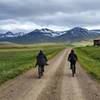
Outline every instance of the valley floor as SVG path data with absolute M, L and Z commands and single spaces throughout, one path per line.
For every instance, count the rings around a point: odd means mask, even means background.
M 69 64 L 66 59 L 70 50 L 71 49 L 65 49 L 62 51 L 51 60 L 49 62 L 49 66 L 46 66 L 45 72 L 43 77 L 40 79 L 38 79 L 37 70 L 38 69 L 34 69 L 29 71 L 13 80 L 7 82 L 0 87 L 0 100 L 100 100 L 100 85 L 90 78 L 86 73 L 80 66 L 77 62 L 77 73 L 74 78 L 73 76 L 72 78 L 70 67 L 69 69 Z

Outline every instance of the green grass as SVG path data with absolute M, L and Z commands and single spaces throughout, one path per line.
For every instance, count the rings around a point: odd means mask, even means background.
M 66 47 L 65 46 L 65 45 L 60 44 L 60 45 L 53 44 L 51 45 L 29 45 L 25 46 L 24 44 L 24 46 L 20 45 L 16 46 L 0 46 L 0 84 L 4 83 L 4 82 L 17 76 L 34 67 L 36 61 L 35 60 L 37 53 L 38 55 L 39 50 L 43 50 L 47 56 L 48 59 L 51 59 L 53 57 L 59 52 Z
M 79 47 L 88 46 L 92 46 L 93 44 L 93 40 L 88 40 L 90 41 L 85 41 L 75 42 L 71 44 L 75 47 Z
M 96 47 L 90 46 L 92 47 L 81 47 L 75 48 L 77 54 L 79 59 L 80 64 L 84 67 L 89 74 L 90 74 L 96 79 L 100 82 L 100 47 Z

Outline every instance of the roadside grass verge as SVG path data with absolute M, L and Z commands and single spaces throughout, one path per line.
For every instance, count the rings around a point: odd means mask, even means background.
M 48 59 L 50 59 L 56 55 L 58 53 L 65 48 L 65 45 L 40 45 L 42 46 L 38 45 L 40 46 L 36 45 L 38 46 L 34 45 L 36 46 L 32 45 L 34 46 L 24 46 L 20 47 L 22 46 L 12 47 L 11 49 L 11 47 L 7 49 L 7 47 L 4 47 L 0 49 L 0 85 L 6 81 L 8 81 L 10 79 L 14 78 L 19 75 L 23 73 L 32 68 L 34 68 L 36 56 L 38 54 L 39 50 L 43 50 L 46 55 Z
M 75 48 L 75 50 L 78 56 L 78 59 L 80 63 L 87 72 L 88 73 L 93 77 L 99 82 L 100 82 L 100 47 L 96 47 L 90 46 L 92 47 L 81 47 Z

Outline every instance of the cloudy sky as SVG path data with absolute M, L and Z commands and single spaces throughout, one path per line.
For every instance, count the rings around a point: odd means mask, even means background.
M 84 27 L 90 29 L 100 29 L 100 0 L 0 0 L 0 31 L 6 31 L 10 30 L 11 31 L 25 31 L 25 32 L 33 30 L 37 28 L 42 28 L 46 27 L 55 30 L 66 30 L 70 28 L 77 27 L 75 26 Z

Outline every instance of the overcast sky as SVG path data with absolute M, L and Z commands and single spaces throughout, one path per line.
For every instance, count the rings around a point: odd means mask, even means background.
M 35 29 L 36 28 L 42 28 L 46 27 L 55 30 L 66 30 L 77 26 L 84 27 L 90 29 L 100 29 L 100 0 L 0 0 L 0 31 L 9 31 L 7 30 L 14 31 L 30 31 Z

